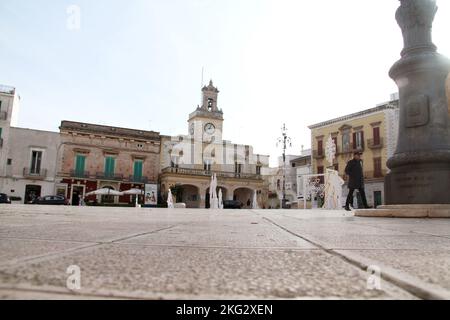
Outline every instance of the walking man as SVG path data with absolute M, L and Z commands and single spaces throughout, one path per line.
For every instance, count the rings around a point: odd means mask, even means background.
M 364 186 L 364 179 L 362 163 L 361 158 L 362 152 L 355 152 L 353 159 L 349 161 L 346 167 L 345 172 L 349 178 L 348 183 L 349 193 L 346 201 L 345 210 L 351 211 L 350 206 L 353 202 L 353 195 L 355 190 L 358 190 L 361 196 L 364 208 L 369 209 L 367 208 L 371 208 L 368 206 Z

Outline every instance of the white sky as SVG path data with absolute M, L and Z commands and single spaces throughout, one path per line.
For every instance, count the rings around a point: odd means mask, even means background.
M 294 0 L 120 0 L 72 0 L 1 0 L 0 8 L 0 83 L 16 87 L 22 98 L 19 126 L 57 131 L 61 120 L 72 120 L 158 131 L 168 135 L 187 134 L 187 117 L 200 102 L 201 69 L 205 67 L 205 82 L 212 78 L 220 90 L 219 105 L 225 114 L 224 138 L 233 142 L 253 145 L 256 153 L 271 154 L 271 162 L 274 166 L 281 151 L 276 146 L 282 124 L 286 123 L 294 143 L 290 153 L 299 153 L 301 146 L 310 147 L 310 134 L 308 125 L 372 107 L 389 99 L 389 95 L 397 90 L 387 71 L 399 57 L 402 46 L 401 32 L 394 18 L 399 1 L 326 0 L 318 1 Z M 434 24 L 434 40 L 440 52 L 450 57 L 450 0 L 441 0 L 437 2 L 440 8 Z M 67 7 L 70 3 L 81 7 L 81 28 L 78 32 L 66 29 Z

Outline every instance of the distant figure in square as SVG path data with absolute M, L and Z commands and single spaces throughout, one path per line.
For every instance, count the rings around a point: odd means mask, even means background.
M 361 158 L 362 152 L 355 152 L 353 159 L 349 161 L 345 169 L 345 173 L 349 178 L 348 184 L 349 192 L 348 196 L 346 201 L 345 210 L 351 211 L 350 206 L 353 202 L 353 195 L 355 190 L 358 190 L 361 196 L 364 208 L 369 209 L 367 208 L 371 208 L 368 206 L 364 186 L 364 179 L 362 163 Z

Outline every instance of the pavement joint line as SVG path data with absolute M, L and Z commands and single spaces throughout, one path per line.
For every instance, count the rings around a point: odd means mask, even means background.
M 101 244 L 105 242 L 97 241 L 84 241 L 80 240 L 60 239 L 39 238 L 27 237 L 28 238 L 15 237 L 4 237 L 0 235 L 0 240 L 15 240 L 28 241 L 49 242 L 71 243 L 90 244 L 95 244 L 93 243 Z
M 100 243 L 94 243 L 85 246 L 81 246 L 60 251 L 34 256 L 14 260 L 3 263 L 0 264 L 0 268 L 4 268 L 13 267 L 19 266 L 31 263 L 41 262 L 65 256 L 73 253 L 91 249 L 97 247 L 105 245 Z
M 131 236 L 125 238 L 117 239 L 109 241 L 101 242 L 95 241 L 87 242 L 91 244 L 85 246 L 81 246 L 64 250 L 31 257 L 9 261 L 5 263 L 0 263 L 0 268 L 16 266 L 32 263 L 45 261 L 65 256 L 72 253 L 82 251 L 112 244 L 117 244 L 121 241 L 148 234 L 156 233 L 162 231 L 170 229 L 177 226 L 175 225 L 169 227 L 148 232 Z M 48 241 L 53 241 L 52 239 Z M 55 240 L 56 242 L 59 240 Z
M 450 235 L 438 235 L 426 232 L 422 232 L 411 230 L 409 230 L 408 233 L 416 234 L 420 235 L 431 236 L 435 237 L 442 238 L 450 239 Z M 357 225 L 364 226 L 370 226 L 376 228 L 378 228 L 384 230 L 394 231 L 401 232 L 405 233 L 406 232 L 396 229 L 392 228 L 388 228 L 384 226 L 377 226 L 369 224 L 354 223 Z
M 344 252 L 346 250 L 340 250 L 335 252 L 345 260 L 360 267 L 361 269 L 365 270 L 372 265 L 377 265 L 382 270 L 382 278 L 388 281 L 392 284 L 402 289 L 419 298 L 426 300 L 450 300 L 450 291 L 439 286 L 427 283 L 417 278 L 406 273 L 387 266 L 377 261 L 365 258 L 357 254 Z
M 171 225 L 171 226 L 147 232 L 136 234 L 129 236 L 113 240 L 109 242 L 105 242 L 108 243 L 116 243 L 139 237 L 143 236 L 157 233 L 163 231 L 170 230 L 180 225 Z
M 272 251 L 317 251 L 321 249 L 317 248 L 309 248 L 287 247 L 243 247 L 221 246 L 215 246 L 193 245 L 184 245 L 162 244 L 153 244 L 131 243 L 114 243 L 114 245 L 127 246 L 136 246 L 152 248 L 172 248 L 176 249 L 180 248 L 195 249 L 216 249 L 239 250 L 248 250 L 253 251 L 251 250 L 265 251 L 263 250 Z
M 441 287 L 440 290 L 432 289 L 428 286 L 425 287 L 424 284 L 419 285 L 415 285 L 414 282 L 418 283 L 420 280 L 416 279 L 410 276 L 407 280 L 408 275 L 402 276 L 400 272 L 396 271 L 394 273 L 394 269 L 385 267 L 383 274 L 383 278 L 388 281 L 393 285 L 402 289 L 414 296 L 423 299 L 433 299 L 435 300 L 450 299 L 450 293 L 445 292 Z M 336 251 L 332 249 L 328 249 L 319 244 L 312 241 L 280 225 L 265 216 L 264 218 L 279 228 L 314 245 L 324 251 L 354 266 L 366 272 L 368 267 L 377 263 L 371 263 L 369 264 L 361 262 L 362 257 L 355 257 L 351 258 L 347 255 L 343 254 L 342 251 Z

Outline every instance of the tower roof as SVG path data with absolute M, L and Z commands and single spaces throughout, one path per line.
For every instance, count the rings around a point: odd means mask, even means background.
M 207 91 L 216 92 L 214 93 L 219 93 L 219 91 L 217 87 L 214 87 L 213 82 L 211 79 L 208 86 L 204 86 L 202 89 L 203 92 Z

